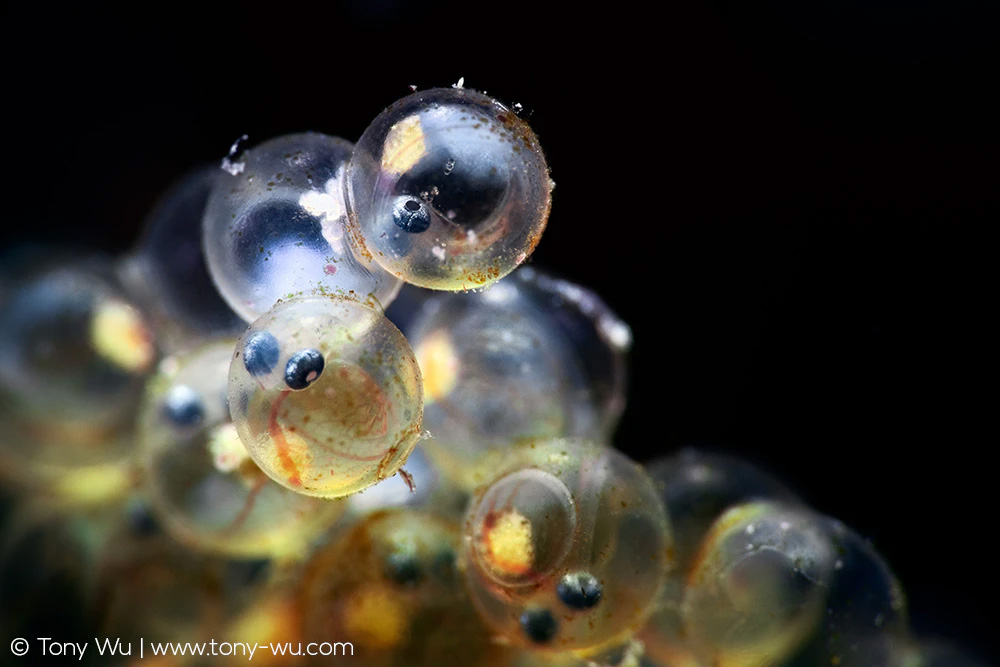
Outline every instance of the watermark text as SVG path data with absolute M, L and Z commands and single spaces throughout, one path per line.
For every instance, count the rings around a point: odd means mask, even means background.
M 17 638 L 10 642 L 10 652 L 17 657 L 23 657 L 30 653 L 48 657 L 62 657 L 79 661 L 89 654 L 105 657 L 124 656 L 140 658 L 162 656 L 241 657 L 251 661 L 258 652 L 275 656 L 297 656 L 348 657 L 354 655 L 354 645 L 348 642 L 252 642 L 211 640 L 203 642 L 156 642 L 143 639 L 133 640 L 123 640 L 119 638 L 94 638 L 92 642 L 61 641 L 50 637 L 39 637 L 32 640 Z

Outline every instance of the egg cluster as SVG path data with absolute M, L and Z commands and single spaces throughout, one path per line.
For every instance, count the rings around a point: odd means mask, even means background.
M 977 664 L 953 649 L 913 637 L 901 585 L 871 544 L 848 527 L 807 507 L 782 483 L 744 460 L 696 450 L 668 453 L 642 466 L 611 445 L 625 405 L 631 330 L 593 291 L 525 265 L 547 223 L 553 186 L 538 139 L 517 112 L 477 91 L 456 87 L 415 92 L 381 112 L 355 144 L 318 133 L 284 135 L 241 150 L 238 141 L 220 167 L 197 169 L 172 188 L 149 217 L 139 244 L 124 259 L 9 253 L 0 278 L 0 623 L 4 637 L 22 637 L 52 622 L 51 591 L 58 590 L 65 632 L 150 641 L 286 643 L 288 656 L 271 651 L 259 661 L 327 663 L 331 654 L 308 649 L 326 642 L 366 665 L 737 667 L 928 667 Z M 173 655 L 164 664 L 203 664 L 197 659 Z M 219 662 L 246 662 L 245 655 L 222 656 Z

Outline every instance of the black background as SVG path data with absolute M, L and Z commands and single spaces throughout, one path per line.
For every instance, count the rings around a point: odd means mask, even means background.
M 905 582 L 917 630 L 950 636 L 995 657 L 991 634 L 999 592 L 992 539 L 996 533 L 994 397 L 985 323 L 996 312 L 996 296 L 985 280 L 993 253 L 984 231 L 1000 214 L 996 49 L 997 12 L 987 2 L 870 0 L 733 2 L 689 0 L 652 11 L 616 1 L 605 5 L 486 2 L 424 3 L 360 0 L 348 3 L 153 4 L 125 9 L 26 3 L 8 4 L 3 21 L 4 195 L 1 249 L 26 240 L 119 252 L 128 249 L 158 194 L 189 167 L 219 159 L 243 132 L 252 142 L 307 128 L 356 139 L 379 110 L 409 90 L 464 82 L 509 103 L 520 102 L 546 151 L 557 185 L 549 227 L 533 262 L 596 289 L 634 328 L 631 399 L 617 443 L 642 460 L 693 442 L 740 453 L 786 478 L 814 507 L 841 518 L 872 538 Z

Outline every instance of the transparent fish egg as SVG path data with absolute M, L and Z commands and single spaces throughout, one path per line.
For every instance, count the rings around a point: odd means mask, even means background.
M 44 267 L 13 283 L 0 311 L 0 459 L 48 468 L 69 469 L 117 462 L 128 454 L 130 443 L 126 435 L 132 426 L 141 389 L 158 356 L 153 332 L 146 318 L 115 282 L 108 263 L 96 258 Z M 15 474 L 23 477 L 25 470 L 15 463 Z
M 352 299 L 383 310 L 399 291 L 400 281 L 354 251 L 347 229 L 343 187 L 346 166 L 354 147 L 344 140 L 316 133 L 279 136 L 247 150 L 226 170 L 220 170 L 206 207 L 203 224 L 204 245 L 210 273 L 223 298 L 248 323 L 258 318 L 280 299 L 317 294 L 334 295 Z
M 481 293 L 432 294 L 409 319 L 406 331 L 421 367 L 425 392 L 425 426 L 432 436 L 424 446 L 446 473 L 467 485 L 487 452 L 528 438 L 581 437 L 602 439 L 610 435 L 624 407 L 625 356 L 630 338 L 629 329 L 591 292 L 532 270 L 523 269 Z M 611 326 L 618 336 L 604 334 Z
M 793 504 L 798 502 L 794 494 L 778 480 L 747 461 L 735 457 L 687 448 L 675 454 L 649 463 L 647 469 L 659 491 L 673 530 L 677 567 L 669 576 L 653 613 L 640 634 L 648 656 L 664 664 L 697 665 L 697 659 L 691 651 L 683 625 L 681 609 L 685 580 L 706 535 L 716 520 L 731 507 L 756 500 L 773 500 Z
M 507 275 L 532 253 L 545 227 L 550 207 L 551 188 L 547 166 L 535 135 L 525 121 L 493 99 L 466 88 L 419 91 L 392 104 L 370 124 L 355 147 L 346 183 L 351 228 L 364 254 L 404 281 L 428 288 L 453 291 L 485 286 Z
M 500 475 L 479 489 L 470 504 L 465 523 L 463 552 L 467 589 L 480 612 L 494 630 L 511 642 L 543 651 L 586 651 L 629 636 L 641 626 L 650 611 L 673 557 L 670 529 L 651 480 L 640 467 L 618 451 L 582 441 L 554 440 L 525 444 L 507 452 L 495 469 Z
M 145 221 L 141 239 L 120 265 L 119 270 L 124 284 L 148 312 L 156 328 L 161 345 L 171 351 L 177 351 L 201 340 L 221 336 L 238 336 L 245 328 L 245 324 L 220 296 L 209 275 L 203 250 L 202 219 L 209 194 L 221 171 L 216 167 L 206 166 L 190 172 L 173 184 L 160 199 Z
M 124 295 L 103 264 L 94 261 L 42 271 L 14 289 L 0 311 L 0 389 L 14 402 L 18 413 L 42 418 L 95 423 L 115 422 L 121 418 L 136 386 L 140 386 L 156 357 L 153 334 L 143 314 Z
M 299 586 L 304 637 L 312 642 L 332 637 L 353 643 L 356 659 L 367 666 L 439 665 L 444 658 L 460 659 L 461 665 L 500 665 L 506 650 L 492 642 L 490 634 L 463 593 L 456 564 L 460 540 L 459 525 L 424 512 L 396 508 L 367 515 L 319 549 L 307 563 Z
M 775 664 L 790 656 L 815 629 L 820 621 L 826 594 L 835 566 L 834 549 L 817 516 L 805 509 L 768 502 L 756 502 L 733 507 L 717 520 L 706 537 L 696 560 L 688 575 L 682 607 L 684 628 L 695 652 L 707 664 L 733 666 Z
M 833 571 L 820 624 L 810 640 L 789 663 L 789 667 L 805 667 L 818 664 L 836 664 L 842 667 L 884 667 L 892 664 L 900 646 L 909 640 L 909 629 L 907 605 L 902 586 L 886 562 L 870 543 L 855 531 L 839 521 L 824 516 L 823 526 L 832 543 L 835 558 Z
M 160 366 L 160 373 L 148 383 L 137 436 L 142 449 L 147 489 L 151 500 L 166 529 L 179 540 L 194 547 L 232 556 L 253 557 L 296 555 L 316 533 L 331 525 L 344 509 L 342 503 L 313 498 L 289 490 L 265 476 L 250 457 L 230 419 L 227 393 L 229 372 L 235 340 L 210 343 L 182 356 L 167 358 Z
M 421 430 L 423 407 L 421 374 L 407 340 L 382 314 L 351 300 L 322 297 L 308 297 L 281 302 L 252 325 L 237 343 L 229 374 L 229 405 L 238 434 L 257 465 L 272 479 L 301 494 L 339 498 L 361 490 L 396 473 L 417 443 Z

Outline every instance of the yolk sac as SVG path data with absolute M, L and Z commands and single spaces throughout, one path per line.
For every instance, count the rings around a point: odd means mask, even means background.
M 307 349 L 294 354 L 287 363 L 285 371 L 285 382 L 290 389 L 297 390 L 303 390 L 317 380 L 324 368 L 325 362 L 321 353 L 314 349 Z
M 414 199 L 403 197 L 397 203 L 393 212 L 393 222 L 400 228 L 409 233 L 421 233 L 426 231 L 430 227 L 431 221 L 431 216 L 425 205 Z
M 278 362 L 280 352 L 277 339 L 267 331 L 258 331 L 248 337 L 243 350 L 243 363 L 248 372 L 254 376 L 264 375 L 272 371 Z
M 204 407 L 201 399 L 197 392 L 185 385 L 177 385 L 170 389 L 165 397 L 163 407 L 165 417 L 174 425 L 182 427 L 191 427 L 199 425 L 204 417 Z
M 576 524 L 575 506 L 570 492 L 562 481 L 546 471 L 530 468 L 512 473 L 495 482 L 483 495 L 476 506 L 472 524 L 475 532 L 472 542 L 476 563 L 493 582 L 505 587 L 529 586 L 554 571 L 570 549 Z
M 525 635 L 534 643 L 542 644 L 550 642 L 556 635 L 558 628 L 558 622 L 549 610 L 542 608 L 526 609 L 520 616 L 520 625 Z
M 556 592 L 560 600 L 567 606 L 573 609 L 582 610 L 591 608 L 599 603 L 603 595 L 603 588 L 600 582 L 592 575 L 586 572 L 574 572 L 564 575 L 557 586 Z

